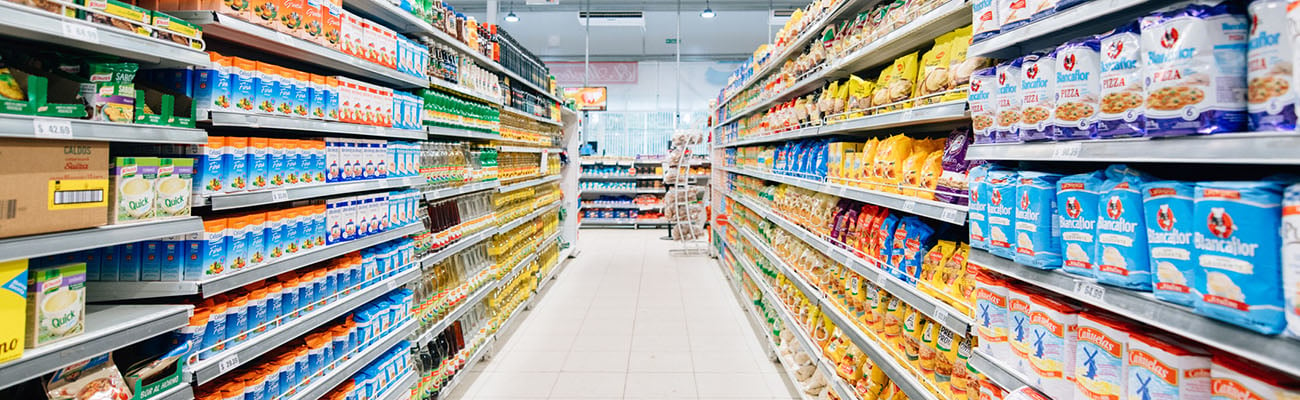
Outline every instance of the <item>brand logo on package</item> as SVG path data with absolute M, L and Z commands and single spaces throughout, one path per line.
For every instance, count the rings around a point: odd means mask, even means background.
M 1107 57 L 1112 59 L 1116 58 L 1120 55 L 1123 50 L 1124 45 L 1122 41 L 1117 40 L 1109 43 L 1106 53 Z
M 1162 36 L 1160 42 L 1161 46 L 1165 48 L 1173 48 L 1177 43 L 1179 39 L 1180 35 L 1178 29 L 1171 26 Z
M 1077 198 L 1073 197 L 1069 197 L 1066 202 L 1066 211 L 1068 215 L 1072 218 L 1079 218 L 1082 212 L 1082 208 L 1081 204 Z
M 1122 214 L 1124 210 L 1124 206 L 1122 200 L 1117 196 L 1113 196 L 1108 199 L 1107 206 L 1107 215 L 1112 219 L 1119 219 Z
M 1210 232 L 1217 237 L 1226 239 L 1232 236 L 1236 228 L 1231 215 L 1222 208 L 1213 208 L 1209 214 L 1207 220 L 1207 224 Z
M 1034 79 L 1038 73 L 1038 64 L 1034 64 L 1029 67 L 1029 68 L 1027 72 L 1027 77 Z
M 1157 212 L 1157 223 L 1160 228 L 1166 231 L 1169 231 L 1173 229 L 1173 225 L 1176 221 L 1176 219 L 1172 209 L 1168 204 L 1162 204 Z

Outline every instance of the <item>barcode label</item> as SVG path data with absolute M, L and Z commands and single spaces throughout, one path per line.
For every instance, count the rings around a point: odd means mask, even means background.
M 104 192 L 101 190 L 78 190 L 74 191 L 56 191 L 54 194 L 54 204 L 57 205 L 87 203 L 96 203 L 104 201 Z
M 0 200 L 0 219 L 11 219 L 16 218 L 17 210 L 17 199 L 7 199 L 5 200 Z

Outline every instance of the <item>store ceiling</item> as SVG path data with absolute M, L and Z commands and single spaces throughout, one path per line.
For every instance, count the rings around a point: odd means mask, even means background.
M 789 9 L 805 6 L 809 0 L 710 0 L 708 6 L 718 14 L 714 19 L 702 19 L 699 12 L 705 8 L 705 1 L 682 1 L 680 36 L 683 61 L 737 61 L 747 59 L 759 45 L 769 42 L 769 35 L 781 27 L 768 25 L 771 9 Z M 590 28 L 590 52 L 592 61 L 669 61 L 675 59 L 675 45 L 666 43 L 666 39 L 677 38 L 677 0 L 589 0 L 591 11 L 644 11 L 645 27 L 606 27 L 594 26 Z M 559 5 L 543 6 L 525 6 L 523 0 L 515 0 L 513 10 L 521 19 L 517 22 L 506 22 L 501 20 L 512 8 L 509 0 L 498 1 L 498 22 L 518 41 L 546 61 L 583 61 L 587 42 L 587 28 L 578 22 L 578 11 L 587 9 L 587 3 L 576 0 L 559 0 Z M 458 11 L 482 20 L 486 18 L 486 2 L 482 0 L 455 0 L 446 2 Z

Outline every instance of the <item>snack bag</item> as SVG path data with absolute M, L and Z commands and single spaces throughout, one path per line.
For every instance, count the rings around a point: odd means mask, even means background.
M 971 40 L 971 26 L 954 30 L 954 35 L 949 42 L 950 47 L 948 72 L 949 76 L 948 80 L 949 86 L 945 89 L 949 91 L 942 96 L 942 101 L 960 100 L 966 98 L 971 77 L 976 70 L 992 66 L 992 60 L 984 57 L 968 56 L 968 50 Z
M 1055 128 L 1051 123 L 1051 114 L 1055 108 L 1056 56 L 1053 52 L 1048 54 L 1031 54 L 1023 57 L 1020 91 L 1022 112 L 1021 119 L 1018 124 L 1019 132 L 1019 140 L 1026 142 L 1053 139 L 1055 132 Z
M 882 112 L 885 110 L 882 107 L 890 102 L 889 90 L 891 81 L 895 78 L 895 74 L 893 66 L 892 65 L 883 69 L 878 76 L 875 87 L 876 89 L 872 95 L 872 104 L 873 112 Z
M 896 103 L 885 108 L 885 111 L 894 111 L 913 107 L 910 102 L 900 103 L 908 99 L 912 96 L 918 68 L 918 60 L 917 53 L 913 52 L 896 59 L 892 67 L 893 70 L 891 79 L 887 85 L 880 87 L 887 92 L 888 103 Z
M 1097 113 L 1100 89 L 1100 42 L 1095 36 L 1068 42 L 1055 50 L 1056 67 L 1055 96 L 1055 108 L 1052 115 L 1052 124 L 1055 128 L 1054 136 L 1056 140 L 1090 139 L 1096 136 L 1097 128 Z
M 1296 114 L 1295 109 L 1296 97 L 1293 85 L 1294 40 L 1286 12 L 1289 0 L 1255 0 L 1250 3 L 1248 8 L 1252 25 L 1248 43 L 1247 62 L 1249 131 L 1293 131 L 1296 126 Z
M 911 197 L 921 197 L 921 193 L 930 193 L 925 191 L 918 191 L 919 188 L 923 188 L 922 179 L 924 163 L 929 153 L 921 151 L 915 151 L 904 160 L 899 184 L 901 185 L 900 191 L 903 195 Z
M 936 94 L 946 90 L 950 84 L 951 75 L 948 70 L 949 66 L 949 57 L 951 57 L 951 42 L 957 32 L 951 32 L 936 39 L 933 47 L 922 55 L 916 77 L 916 83 L 912 97 L 917 99 L 917 105 L 937 104 L 943 99 Z
M 996 68 L 984 68 L 974 72 L 970 80 L 967 98 L 971 114 L 974 139 L 974 143 L 980 144 L 997 143 L 995 123 L 998 112 L 998 104 L 995 95 L 998 89 Z
M 1018 92 L 1022 76 L 1021 69 L 1023 58 L 1018 58 L 998 64 L 996 71 L 997 92 L 996 99 L 996 121 L 993 134 L 995 143 L 1010 143 L 1019 141 L 1019 123 L 1021 119 L 1021 98 Z
M 871 105 L 872 94 L 876 88 L 873 82 L 864 80 L 855 75 L 850 77 L 850 88 L 849 99 L 846 107 L 848 111 L 854 111 L 847 117 L 850 119 L 863 117 Z
M 1126 137 L 1140 137 L 1145 135 L 1146 127 L 1140 47 L 1141 43 L 1139 26 L 1136 22 L 1132 22 L 1103 35 L 1100 40 L 1101 58 L 1100 113 L 1098 117 L 1098 138 Z
M 1240 86 L 1246 77 L 1246 50 L 1249 25 L 1244 12 L 1234 1 L 1213 6 L 1192 4 L 1180 10 L 1154 14 L 1141 19 L 1141 42 L 1148 124 L 1147 136 L 1170 136 L 1238 132 L 1247 128 L 1247 106 L 1245 93 Z
M 945 151 L 932 151 L 925 159 L 921 168 L 920 179 L 919 185 L 921 189 L 917 191 L 917 197 L 929 200 L 935 200 L 938 181 L 943 172 L 943 162 Z
M 971 164 L 964 158 L 971 139 L 969 129 L 955 129 L 948 137 L 945 143 L 945 147 L 941 156 L 941 171 L 936 181 L 934 199 L 951 204 L 966 205 L 968 201 L 968 180 L 967 173 Z

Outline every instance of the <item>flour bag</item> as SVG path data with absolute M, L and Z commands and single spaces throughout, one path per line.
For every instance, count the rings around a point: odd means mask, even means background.
M 1196 263 L 1193 257 L 1195 250 L 1190 240 L 1195 225 L 1192 217 L 1194 206 L 1194 183 L 1175 181 L 1155 181 L 1142 185 L 1145 225 L 1151 266 L 1154 271 L 1153 287 L 1155 296 L 1162 300 L 1186 306 L 1192 306 L 1197 296 L 1193 293 Z
M 1020 171 L 1018 181 L 1015 227 L 1016 251 L 1014 259 L 1018 263 L 1042 269 L 1053 269 L 1060 268 L 1062 262 L 1060 240 L 1061 234 L 1057 216 L 1056 184 L 1062 176 L 1057 174 L 1033 171 Z
M 1058 208 L 1057 213 L 1061 229 L 1061 253 L 1063 257 L 1062 268 L 1065 272 L 1093 278 L 1096 265 L 1094 257 L 1096 250 L 1096 227 L 1098 211 L 1099 192 L 1104 176 L 1102 170 L 1087 173 L 1062 177 L 1057 183 L 1056 191 Z
M 1283 310 L 1285 306 L 1282 284 L 1281 257 L 1282 241 L 1281 232 L 1283 183 L 1273 181 L 1231 182 L 1199 182 L 1195 191 L 1194 244 L 1197 251 L 1198 275 L 1195 281 L 1201 297 L 1194 306 L 1197 313 L 1250 329 L 1265 334 L 1277 334 L 1284 329 L 1286 322 Z
M 1152 288 L 1149 253 L 1145 232 L 1141 185 L 1152 179 L 1142 173 L 1122 165 L 1113 165 L 1106 170 L 1106 180 L 1101 184 L 1098 208 L 1097 237 L 1097 248 L 1094 258 L 1098 262 L 1095 277 L 1099 282 L 1131 289 L 1148 291 Z

